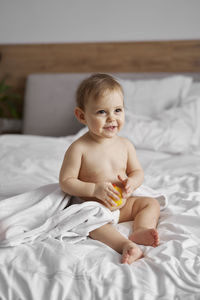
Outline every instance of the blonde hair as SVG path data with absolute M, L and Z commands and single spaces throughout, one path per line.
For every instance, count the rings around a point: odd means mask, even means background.
M 82 81 L 77 90 L 76 94 L 76 98 L 77 106 L 83 110 L 84 110 L 86 104 L 88 99 L 92 96 L 95 100 L 99 99 L 106 91 L 113 91 L 118 89 L 123 95 L 123 90 L 121 86 L 118 82 L 118 81 L 114 79 L 111 75 L 102 73 L 96 73 L 87 78 Z

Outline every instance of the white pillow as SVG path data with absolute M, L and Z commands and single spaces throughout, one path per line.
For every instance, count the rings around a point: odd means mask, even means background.
M 180 107 L 172 108 L 168 110 L 154 118 L 136 115 L 130 112 L 126 112 L 126 121 L 124 127 L 119 135 L 129 138 L 132 142 L 137 148 L 147 149 L 171 153 L 184 153 L 197 150 L 200 145 L 200 97 L 198 100 L 185 104 Z
M 165 109 L 176 106 L 178 105 L 182 98 L 186 96 L 190 88 L 193 79 L 190 77 L 180 75 L 176 75 L 161 79 L 147 80 L 130 80 L 126 79 L 116 78 L 121 85 L 123 89 L 124 93 L 124 100 L 126 109 L 136 114 L 151 116 L 158 114 Z

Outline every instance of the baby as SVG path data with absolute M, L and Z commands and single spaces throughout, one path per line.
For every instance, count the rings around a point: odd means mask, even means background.
M 117 135 L 124 123 L 125 116 L 124 109 L 123 91 L 121 85 L 111 76 L 107 74 L 94 74 L 82 82 L 77 91 L 77 106 L 75 109 L 75 116 L 81 123 L 88 126 L 88 132 L 79 138 L 70 146 L 66 152 L 60 173 L 60 185 L 62 190 L 69 195 L 80 197 L 84 201 L 97 201 L 111 210 L 113 214 L 118 214 L 118 222 L 134 221 L 134 227 L 132 233 L 128 239 L 119 233 L 115 227 L 109 223 L 90 232 L 90 237 L 106 244 L 118 252 L 122 254 L 121 262 L 130 264 L 143 256 L 141 249 L 136 244 L 148 245 L 155 247 L 158 245 L 159 241 L 158 233 L 156 228 L 160 213 L 160 206 L 156 199 L 148 197 L 144 197 L 134 196 L 134 191 L 143 183 L 143 171 L 137 157 L 135 148 L 129 140 Z M 117 206 L 115 200 L 120 200 L 120 193 L 114 188 L 113 183 L 122 189 L 122 202 L 120 206 Z

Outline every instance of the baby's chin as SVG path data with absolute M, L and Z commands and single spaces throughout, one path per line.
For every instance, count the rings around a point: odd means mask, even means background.
M 118 131 L 114 132 L 111 132 L 107 131 L 109 132 L 102 130 L 104 131 L 98 132 L 90 132 L 90 134 L 92 137 L 94 139 L 98 141 L 98 140 L 100 141 L 105 139 L 109 139 L 108 140 L 113 138 L 119 135 L 117 135 L 118 133 Z
M 116 135 L 119 131 L 117 127 L 113 129 L 103 129 L 102 134 L 103 135 L 106 137 L 112 137 Z

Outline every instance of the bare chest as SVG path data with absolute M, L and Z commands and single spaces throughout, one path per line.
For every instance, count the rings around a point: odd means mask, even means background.
M 107 181 L 115 182 L 117 179 L 117 175 L 121 174 L 122 177 L 126 173 L 127 159 L 127 152 L 124 146 L 118 146 L 118 149 L 114 148 L 104 149 L 92 149 L 94 148 L 89 149 L 87 153 L 83 157 L 79 177 L 82 180 L 88 181 L 92 182 Z

